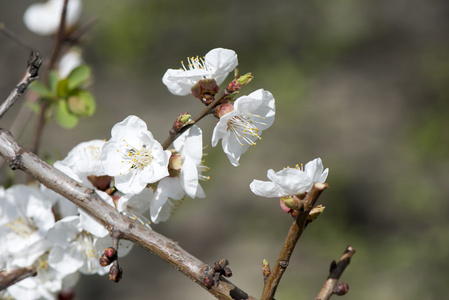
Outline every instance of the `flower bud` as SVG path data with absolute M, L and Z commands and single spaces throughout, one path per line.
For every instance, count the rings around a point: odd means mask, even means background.
M 213 286 L 214 282 L 212 278 L 208 276 L 207 276 L 203 279 L 203 283 L 205 287 L 209 289 Z
M 111 281 L 118 282 L 121 280 L 123 271 L 121 267 L 117 265 L 113 265 L 110 269 L 109 274 L 109 278 Z
M 214 99 L 215 94 L 219 91 L 219 87 L 216 82 L 215 79 L 202 79 L 204 80 L 199 80 L 191 89 L 192 95 L 196 98 L 200 99 L 205 105 L 209 105 Z
M 179 115 L 173 125 L 173 128 L 175 132 L 178 132 L 186 125 L 194 123 L 194 122 L 190 120 L 191 115 L 187 114 L 189 113 L 187 112 L 184 113 Z
M 232 93 L 233 92 L 235 92 L 239 90 L 244 86 L 250 82 L 253 78 L 252 74 L 250 73 L 248 73 L 242 76 L 239 76 L 238 71 L 239 70 L 235 69 L 235 79 L 231 82 L 228 85 L 227 90 Z
M 230 268 L 228 267 L 224 267 L 223 270 L 223 275 L 226 277 L 230 277 L 232 276 L 232 272 Z
M 266 282 L 266 281 L 270 275 L 271 273 L 269 263 L 265 258 L 262 263 L 262 271 L 264 278 L 264 282 Z
M 74 291 L 70 288 L 63 288 L 58 294 L 57 299 L 60 300 L 70 300 L 74 299 L 75 295 Z
M 333 294 L 340 296 L 347 294 L 349 290 L 349 285 L 346 283 L 340 282 L 334 287 L 333 292 Z
M 283 203 L 289 208 L 296 210 L 302 209 L 304 207 L 304 203 L 296 196 L 295 195 L 291 196 L 283 197 L 280 198 Z
M 324 211 L 325 207 L 321 205 L 317 205 L 312 209 L 307 217 L 307 224 L 312 222 L 320 216 L 323 211 Z
M 109 247 L 105 249 L 104 252 L 100 258 L 100 265 L 104 267 L 110 264 L 116 260 L 117 258 L 117 252 L 114 248 L 110 247 Z
M 226 114 L 233 111 L 234 109 L 234 108 L 233 104 L 232 104 L 228 102 L 221 104 L 217 106 L 214 112 L 214 116 L 218 118 L 219 119 Z

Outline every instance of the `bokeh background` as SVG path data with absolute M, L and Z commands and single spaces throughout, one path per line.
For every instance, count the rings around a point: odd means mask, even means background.
M 95 117 L 84 119 L 75 129 L 68 131 L 51 122 L 45 129 L 40 155 L 49 159 L 60 159 L 79 142 L 99 138 L 109 138 L 112 126 L 132 113 L 144 119 L 157 139 L 163 142 L 175 117 L 186 110 L 194 115 L 204 107 L 192 98 L 171 95 L 161 81 L 166 68 L 178 68 L 186 56 L 203 55 L 216 46 L 237 51 L 241 73 L 252 72 L 256 79 L 240 93 L 247 94 L 259 88 L 270 90 L 276 98 L 276 121 L 258 144 L 243 155 L 238 169 L 231 165 L 220 147 L 206 149 L 210 180 L 202 184 L 206 191 L 207 199 L 187 199 L 168 222 L 153 227 L 208 264 L 226 257 L 234 274 L 231 280 L 252 296 L 259 297 L 262 287 L 261 261 L 265 258 L 274 263 L 292 219 L 280 210 L 277 200 L 256 197 L 247 187 L 254 178 L 265 180 L 267 169 L 277 170 L 320 157 L 330 170 L 328 181 L 331 188 L 321 195 L 320 202 L 327 207 L 323 215 L 308 228 L 298 244 L 289 267 L 278 289 L 276 299 L 310 299 L 316 296 L 327 276 L 330 262 L 339 258 L 346 246 L 351 244 L 357 251 L 341 279 L 351 287 L 344 299 L 445 299 L 449 290 L 449 150 L 449 2 L 442 0 L 413 1 L 397 0 L 358 1 L 354 0 L 292 1 L 262 1 L 98 0 L 84 1 L 83 22 L 96 15 L 100 21 L 83 37 L 85 61 L 93 67 L 95 79 L 92 89 L 98 104 Z M 119 284 L 112 283 L 106 277 L 83 276 L 76 288 L 77 299 L 213 299 L 208 293 L 153 255 L 136 247 L 130 255 L 121 261 L 125 276 Z M 28 52 L 0 33 L 0 98 L 5 99 L 23 73 Z M 52 44 L 52 38 L 37 36 L 27 30 L 22 21 L 23 11 L 34 1 L 16 0 L 0 0 L 0 21 L 48 58 Z M 201 121 L 205 144 L 210 145 L 210 136 L 216 120 L 210 118 Z M 36 118 L 32 117 L 19 140 L 22 145 L 29 146 Z M 2 128 L 10 128 L 25 97 L 0 122 Z M 0 182 L 5 183 L 8 171 L 1 169 Z

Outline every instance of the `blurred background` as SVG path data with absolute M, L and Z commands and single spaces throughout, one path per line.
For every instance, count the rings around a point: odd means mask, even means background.
M 209 264 L 226 257 L 234 274 L 231 281 L 255 298 L 260 297 L 263 284 L 261 262 L 265 257 L 273 266 L 292 220 L 280 210 L 278 200 L 256 197 L 247 187 L 253 179 L 266 180 L 267 169 L 277 170 L 320 157 L 330 170 L 328 181 L 331 188 L 325 191 L 318 201 L 327 207 L 324 214 L 308 228 L 298 244 L 276 295 L 276 299 L 310 299 L 316 296 L 327 276 L 330 262 L 338 259 L 349 243 L 357 251 L 341 279 L 351 287 L 344 299 L 445 299 L 449 290 L 449 175 L 449 2 L 442 0 L 412 1 L 398 0 L 358 1 L 352 0 L 330 1 L 262 1 L 99 0 L 84 2 L 82 22 L 96 15 L 100 20 L 84 37 L 84 59 L 93 68 L 95 80 L 91 89 L 97 99 L 97 111 L 94 117 L 83 119 L 77 127 L 67 132 L 54 122 L 45 127 L 40 155 L 53 160 L 63 158 L 71 148 L 83 141 L 100 138 L 108 139 L 113 125 L 133 113 L 145 120 L 155 137 L 162 142 L 177 115 L 186 111 L 194 115 L 203 109 L 203 105 L 189 96 L 183 97 L 171 95 L 160 80 L 167 68 L 179 68 L 188 56 L 204 55 L 214 47 L 234 49 L 238 55 L 240 72 L 253 72 L 254 80 L 240 92 L 244 95 L 261 88 L 271 91 L 276 99 L 276 121 L 258 144 L 243 155 L 238 169 L 231 165 L 220 147 L 206 149 L 210 180 L 202 183 L 207 195 L 206 199 L 187 199 L 168 222 L 152 226 L 155 230 L 176 241 L 189 252 Z M 125 273 L 119 285 L 109 281 L 107 277 L 83 276 L 76 288 L 76 299 L 214 299 L 211 295 L 155 256 L 136 247 L 130 255 L 120 261 Z M 0 33 L 0 98 L 5 99 L 24 73 L 28 52 Z M 53 41 L 51 37 L 39 37 L 27 30 L 22 20 L 23 12 L 33 1 L 18 0 L 12 1 L 0 0 L 0 21 L 48 58 Z M 198 123 L 203 131 L 204 144 L 209 145 L 216 120 L 211 117 Z M 36 120 L 34 116 L 18 139 L 23 146 L 30 146 Z M 1 128 L 10 128 L 25 97 L 0 121 Z M 0 183 L 4 184 L 9 171 L 3 168 L 0 174 Z

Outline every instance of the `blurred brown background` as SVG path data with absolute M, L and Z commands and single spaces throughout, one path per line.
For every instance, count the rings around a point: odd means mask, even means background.
M 256 197 L 247 187 L 253 178 L 265 180 L 267 169 L 277 170 L 320 157 L 330 170 L 328 181 L 331 187 L 319 199 L 327 208 L 323 215 L 309 227 L 300 241 L 277 293 L 276 299 L 311 299 L 317 294 L 326 278 L 331 260 L 338 259 L 347 245 L 351 244 L 357 252 L 342 278 L 351 288 L 345 299 L 444 299 L 449 291 L 449 180 L 447 171 L 449 167 L 449 2 L 441 0 L 415 1 L 396 0 L 360 1 L 351 0 L 331 1 L 259 1 L 100 0 L 84 2 L 83 21 L 98 15 L 99 21 L 85 37 L 85 61 L 93 67 L 95 79 L 92 89 L 98 104 L 95 116 L 85 119 L 74 129 L 67 132 L 54 123 L 46 126 L 42 142 L 41 156 L 51 159 L 63 158 L 71 148 L 80 142 L 96 138 L 109 138 L 111 126 L 133 113 L 145 120 L 156 138 L 163 142 L 176 115 L 187 110 L 195 115 L 203 106 L 192 98 L 171 95 L 161 81 L 166 68 L 178 68 L 186 56 L 203 55 L 216 46 L 237 51 L 241 73 L 252 72 L 256 79 L 240 93 L 247 94 L 259 88 L 270 90 L 276 98 L 276 121 L 258 144 L 243 155 L 238 169 L 231 165 L 220 147 L 206 149 L 211 180 L 202 184 L 206 191 L 207 199 L 188 199 L 168 222 L 153 228 L 175 240 L 184 248 L 207 263 L 227 257 L 234 275 L 231 280 L 254 297 L 260 297 L 262 286 L 261 261 L 265 258 L 274 263 L 291 221 L 279 208 L 277 200 Z M 77 299 L 213 299 L 209 294 L 153 255 L 136 247 L 130 255 L 121 261 L 125 276 L 119 284 L 112 283 L 106 277 L 84 276 L 76 287 Z M 23 74 L 28 52 L 0 34 L 0 98 L 4 100 Z M 0 21 L 48 58 L 52 43 L 52 38 L 37 36 L 27 30 L 22 21 L 23 12 L 32 1 L 18 0 L 12 1 L 0 0 Z M 204 134 L 204 143 L 210 145 L 211 133 L 216 120 L 209 118 L 199 124 Z M 0 122 L 0 127 L 10 128 L 24 98 Z M 22 145 L 29 146 L 35 121 L 33 117 L 19 140 Z M 0 174 L 0 183 L 5 183 L 7 171 L 3 169 Z

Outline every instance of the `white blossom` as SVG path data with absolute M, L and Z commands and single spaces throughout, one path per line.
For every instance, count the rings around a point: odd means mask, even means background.
M 247 96 L 242 96 L 235 101 L 233 110 L 221 116 L 219 121 L 214 129 L 212 139 L 212 146 L 215 147 L 220 139 L 222 139 L 222 146 L 223 150 L 227 155 L 232 165 L 238 166 L 240 157 L 251 145 L 255 145 L 257 140 L 261 139 L 260 134 L 273 124 L 275 115 L 275 100 L 271 92 L 260 89 L 255 91 Z
M 328 168 L 323 171 L 324 167 L 320 158 L 317 158 L 307 163 L 303 169 L 299 166 L 292 168 L 286 168 L 278 172 L 274 172 L 271 168 L 267 173 L 267 177 L 272 181 L 265 181 L 255 180 L 250 184 L 250 188 L 253 193 L 259 196 L 271 198 L 272 197 L 283 197 L 295 195 L 300 195 L 310 191 L 314 183 L 324 183 L 328 175 Z
M 135 194 L 139 193 L 150 183 L 156 182 L 169 175 L 167 166 L 171 154 L 169 150 L 164 151 L 160 143 L 155 140 L 151 132 L 147 130 L 145 122 L 135 116 L 129 116 L 123 121 L 115 125 L 111 131 L 111 139 L 104 144 L 101 155 L 99 159 L 106 174 L 115 178 L 115 185 L 118 190 L 125 194 Z
M 215 80 L 219 86 L 226 78 L 229 73 L 233 71 L 238 64 L 237 54 L 232 50 L 221 48 L 215 48 L 207 53 L 204 58 L 198 57 L 190 57 L 187 62 L 187 66 L 181 61 L 182 67 L 181 69 L 168 69 L 162 79 L 163 82 L 167 87 L 170 92 L 176 95 L 184 96 L 191 93 L 191 89 L 195 83 L 202 79 L 215 79 Z
M 23 20 L 27 28 L 31 31 L 39 35 L 50 35 L 54 34 L 58 31 L 63 7 L 64 0 L 50 0 L 44 3 L 35 3 L 29 6 L 24 13 Z M 66 17 L 66 27 L 72 27 L 78 22 L 82 9 L 82 4 L 81 0 L 70 0 L 68 3 Z

